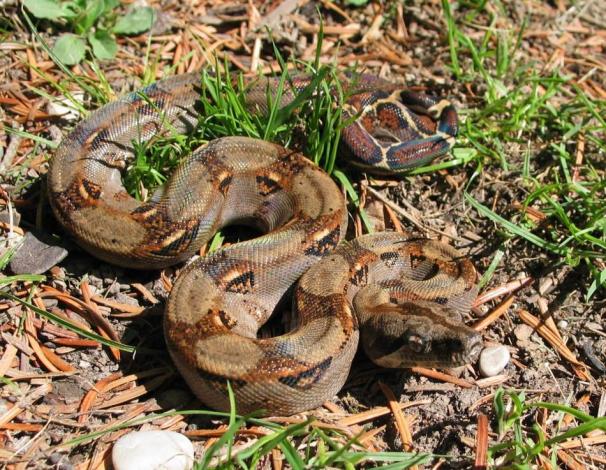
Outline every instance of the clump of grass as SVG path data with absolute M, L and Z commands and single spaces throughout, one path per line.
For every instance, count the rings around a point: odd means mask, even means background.
M 500 442 L 489 448 L 489 456 L 493 465 L 499 468 L 532 468 L 536 466 L 543 467 L 548 458 L 553 468 L 557 468 L 558 450 L 558 444 L 567 440 L 584 436 L 594 431 L 606 431 L 606 417 L 594 417 L 570 406 L 547 402 L 540 402 L 528 403 L 523 392 L 506 391 L 500 389 L 495 393 L 494 406 L 496 413 L 498 436 Z M 554 427 L 555 431 L 552 436 L 547 436 L 545 430 L 530 416 L 540 410 L 557 413 L 551 417 L 557 422 Z M 581 423 L 560 431 L 560 426 L 565 426 L 562 422 L 564 415 L 569 415 Z
M 499 9 L 486 9 L 484 2 L 468 10 L 461 21 L 455 20 L 450 3 L 444 0 L 442 4 L 447 25 L 452 71 L 459 81 L 471 83 L 484 92 L 482 105 L 467 111 L 460 139 L 462 148 L 475 154 L 475 178 L 486 164 L 498 163 L 502 169 L 518 178 L 526 196 L 520 202 L 522 211 L 507 218 L 475 200 L 470 194 L 466 194 L 467 201 L 482 215 L 503 227 L 507 236 L 513 238 L 520 237 L 540 248 L 559 263 L 575 267 L 583 264 L 590 274 L 591 281 L 585 293 L 587 301 L 598 289 L 606 286 L 606 232 L 604 199 L 606 183 L 604 171 L 597 164 L 606 152 L 606 100 L 591 99 L 569 78 L 558 72 L 540 72 L 533 62 L 518 62 L 516 55 L 525 26 L 525 20 L 516 32 L 495 28 Z M 474 41 L 459 28 L 459 22 L 475 20 L 481 17 L 489 19 L 482 38 Z M 529 206 L 545 216 L 539 223 L 528 214 Z M 460 65 L 466 59 L 470 66 Z
M 281 105 L 282 98 L 291 79 L 288 71 L 279 75 L 276 89 L 267 89 L 267 113 L 260 115 L 247 107 L 245 94 L 248 86 L 242 75 L 231 76 L 226 63 L 223 68 L 212 72 L 203 69 L 200 74 L 201 88 L 202 92 L 198 104 L 200 111 L 197 126 L 190 135 L 180 135 L 170 132 L 165 135 L 148 142 L 134 142 L 135 156 L 123 180 L 128 191 L 137 198 L 142 198 L 142 188 L 152 189 L 164 183 L 176 166 L 199 146 L 213 139 L 228 136 L 244 136 L 276 142 L 286 146 L 292 144 L 291 138 L 304 119 L 301 115 L 306 114 L 301 109 L 315 92 L 326 75 L 327 69 L 320 71 L 305 90 L 296 96 L 293 102 L 286 106 Z M 322 160 L 323 143 L 318 139 L 315 143 L 314 154 L 317 160 Z M 320 125 L 317 119 L 313 134 L 317 136 Z M 328 161 L 326 166 L 333 166 L 335 161 Z
M 183 157 L 200 145 L 210 140 L 226 136 L 245 136 L 279 143 L 285 146 L 293 146 L 293 137 L 299 129 L 307 137 L 304 152 L 330 174 L 335 168 L 336 152 L 343 123 L 341 107 L 343 94 L 334 95 L 330 89 L 337 88 L 342 91 L 334 68 L 324 65 L 318 69 L 308 66 L 306 71 L 310 77 L 309 84 L 286 105 L 282 105 L 284 96 L 292 83 L 293 77 L 286 66 L 276 80 L 276 88 L 267 88 L 267 112 L 261 114 L 247 107 L 245 95 L 251 82 L 241 75 L 231 76 L 226 63 L 223 68 L 212 72 L 201 70 L 201 96 L 199 101 L 200 115 L 197 127 L 189 136 L 168 135 L 147 144 L 138 143 L 141 159 L 149 159 L 149 168 L 158 168 L 153 162 L 165 162 L 171 152 Z M 166 168 L 171 169 L 175 164 L 168 164 Z
M 168 177 L 184 158 L 192 152 L 196 145 L 197 139 L 191 136 L 175 134 L 168 136 L 161 136 L 151 142 L 133 142 L 134 157 L 122 175 L 122 181 L 129 194 L 140 200 L 147 200 L 149 193 L 166 182 Z
M 282 97 L 292 89 L 295 76 L 285 62 L 278 49 L 274 46 L 275 55 L 281 66 L 281 73 L 275 77 L 277 84 L 274 89 L 267 88 L 267 112 L 260 114 L 246 106 L 246 94 L 251 80 L 245 80 L 241 74 L 236 76 L 230 74 L 227 62 L 210 73 L 207 69 L 201 71 L 201 96 L 199 101 L 200 117 L 196 128 L 189 136 L 180 136 L 169 133 L 149 143 L 135 143 L 136 155 L 124 180 L 127 191 L 139 199 L 147 192 L 143 188 L 151 189 L 165 182 L 166 178 L 179 163 L 196 148 L 209 140 L 226 136 L 246 136 L 279 143 L 287 147 L 294 145 L 293 136 L 301 134 L 305 136 L 303 150 L 307 156 L 341 183 L 353 204 L 359 207 L 359 196 L 347 175 L 336 166 L 341 131 L 351 120 L 343 112 L 343 105 L 349 96 L 340 81 L 340 74 L 334 65 L 320 65 L 320 58 L 323 34 L 320 30 L 315 61 L 295 64 L 297 70 L 308 75 L 309 83 L 305 88 L 295 93 L 292 101 L 284 106 Z M 361 218 L 370 232 L 371 226 L 364 212 L 360 209 Z

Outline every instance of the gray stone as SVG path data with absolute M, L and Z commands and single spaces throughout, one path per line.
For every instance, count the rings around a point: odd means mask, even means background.
M 103 287 L 103 279 L 100 278 L 92 274 L 91 273 L 88 277 L 89 287 L 93 287 L 97 290 L 101 290 Z
M 28 232 L 25 236 L 22 244 L 11 260 L 10 264 L 10 268 L 14 274 L 42 274 L 61 261 L 67 256 L 68 252 L 61 246 L 49 244 L 44 241 L 32 232 Z
M 105 285 L 107 285 L 106 293 L 114 296 L 120 292 L 121 287 L 119 283 L 114 281 L 114 280 L 107 278 L 104 281 Z
M 504 346 L 486 347 L 481 353 L 479 359 L 479 366 L 480 374 L 484 377 L 492 377 L 498 375 L 506 367 L 509 362 L 510 358 L 509 350 Z

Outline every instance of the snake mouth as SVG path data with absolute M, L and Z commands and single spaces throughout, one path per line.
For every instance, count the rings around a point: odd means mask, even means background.
M 466 341 L 462 342 L 463 346 L 463 349 L 452 353 L 450 359 L 450 363 L 449 367 L 456 367 L 468 364 L 474 364 L 478 359 L 480 353 L 484 347 L 483 340 L 480 334 L 474 333 L 468 337 Z

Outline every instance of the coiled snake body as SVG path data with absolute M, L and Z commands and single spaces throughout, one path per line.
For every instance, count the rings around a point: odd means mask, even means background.
M 121 183 L 121 172 L 134 151 L 133 141 L 146 141 L 168 128 L 185 133 L 197 122 L 196 101 L 200 95 L 198 74 L 188 74 L 164 80 L 101 108 L 82 123 L 66 138 L 51 162 L 48 179 L 50 200 L 56 217 L 81 246 L 99 258 L 123 266 L 142 269 L 162 267 L 189 259 L 220 228 L 233 223 L 253 224 L 266 235 L 225 248 L 188 264 L 178 276 L 167 303 L 164 323 L 167 346 L 176 365 L 200 400 L 217 409 L 229 409 L 227 381 L 234 391 L 239 413 L 262 409 L 271 414 L 290 414 L 316 407 L 336 393 L 345 382 L 360 337 L 368 357 L 384 367 L 451 366 L 474 360 L 480 349 L 480 336 L 460 321 L 476 295 L 475 270 L 456 250 L 439 242 L 393 233 L 366 235 L 352 241 L 340 243 L 346 232 L 347 212 L 342 194 L 330 177 L 303 156 L 272 143 L 241 137 L 227 137 L 209 142 L 178 167 L 167 184 L 150 202 L 142 203 L 129 196 Z M 346 106 L 358 118 L 343 131 L 343 147 L 359 164 L 383 172 L 398 171 L 436 157 L 450 148 L 456 132 L 456 114 L 449 102 L 405 91 L 376 78 L 361 76 Z M 298 313 L 298 326 L 284 335 L 263 339 L 257 338 L 257 332 L 296 280 L 294 307 Z M 271 78 L 252 84 L 247 95 L 248 106 L 264 109 L 266 89 L 275 86 Z M 298 76 L 283 97 L 284 105 L 310 81 Z

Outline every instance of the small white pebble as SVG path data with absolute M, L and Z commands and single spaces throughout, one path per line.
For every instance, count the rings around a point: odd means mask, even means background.
M 115 470 L 188 470 L 192 468 L 194 461 L 194 449 L 190 440 L 182 434 L 171 431 L 154 430 L 129 433 L 120 438 L 114 445 L 112 453 L 112 459 Z
M 47 113 L 54 116 L 59 116 L 68 121 L 72 121 L 82 118 L 79 111 L 69 98 L 62 98 L 64 99 L 59 99 L 49 102 L 47 106 Z M 72 92 L 72 96 L 75 101 L 82 104 L 84 100 L 84 93 L 80 91 Z
M 493 377 L 500 373 L 507 365 L 510 359 L 510 354 L 508 349 L 504 346 L 496 346 L 492 347 L 488 347 L 482 350 L 479 360 L 479 366 L 480 374 L 484 377 Z
M 557 324 L 558 328 L 562 330 L 566 330 L 568 327 L 568 321 L 564 320 L 560 320 Z

